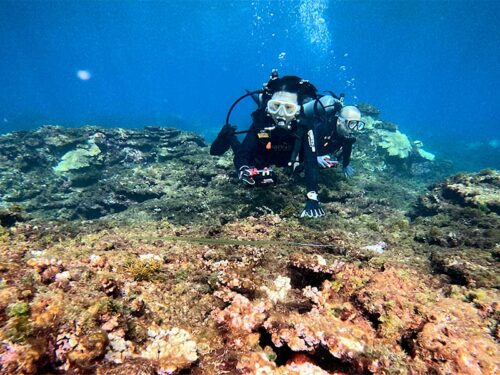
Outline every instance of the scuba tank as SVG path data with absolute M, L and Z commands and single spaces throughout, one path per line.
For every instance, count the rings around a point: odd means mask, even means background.
M 317 99 L 311 100 L 303 105 L 303 112 L 305 116 L 309 118 L 317 116 L 330 115 L 334 115 L 342 108 L 343 104 L 343 99 L 344 97 L 342 93 L 341 96 L 338 98 L 331 95 L 325 95 Z

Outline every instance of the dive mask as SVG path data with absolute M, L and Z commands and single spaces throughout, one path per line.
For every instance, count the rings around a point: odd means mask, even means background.
M 300 107 L 297 103 L 293 103 L 293 102 L 275 99 L 270 99 L 267 103 L 266 112 L 271 115 L 277 126 L 288 127 L 290 123 L 300 111 Z
M 363 129 L 365 125 L 366 124 L 362 121 L 358 120 L 348 120 L 347 123 L 348 128 L 351 130 L 359 131 Z
M 363 121 L 357 120 L 349 120 L 341 117 L 342 121 L 343 119 L 344 124 L 349 130 L 354 131 L 360 131 L 363 129 L 364 129 L 365 124 Z
M 267 104 L 267 111 L 272 115 L 276 115 L 278 114 L 282 116 L 294 116 L 300 111 L 300 107 L 297 103 L 290 102 L 274 99 L 270 99 Z

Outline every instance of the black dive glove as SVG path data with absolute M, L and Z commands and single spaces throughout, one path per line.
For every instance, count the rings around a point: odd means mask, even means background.
M 219 156 L 223 155 L 227 151 L 228 151 L 231 145 L 231 141 L 232 137 L 235 137 L 236 126 L 231 125 L 229 124 L 224 125 L 214 141 L 213 142 L 210 149 L 210 154 L 214 156 Z
M 245 184 L 252 186 L 256 183 L 253 177 L 252 170 L 255 169 L 247 166 L 241 166 L 239 170 L 239 180 L 243 182 Z
M 225 124 L 222 128 L 218 136 L 219 137 L 229 138 L 234 135 L 235 132 L 237 128 L 236 127 L 236 126 L 228 124 Z
M 300 216 L 301 217 L 307 217 L 316 218 L 324 216 L 326 214 L 322 207 L 321 207 L 319 202 L 317 199 L 317 193 L 314 191 L 309 191 L 306 196 L 307 198 L 305 207 Z

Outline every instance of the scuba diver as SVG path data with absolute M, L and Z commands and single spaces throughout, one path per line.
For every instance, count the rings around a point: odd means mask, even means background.
M 226 119 L 226 123 L 212 144 L 210 151 L 210 155 L 222 155 L 231 147 L 234 153 L 234 162 L 240 181 L 245 184 L 250 186 L 271 184 L 276 182 L 276 178 L 270 166 L 290 167 L 294 170 L 301 162 L 303 165 L 307 190 L 305 207 L 300 217 L 311 217 L 315 218 L 324 216 L 325 212 L 317 199 L 318 181 L 318 164 L 316 150 L 314 130 L 314 124 L 320 114 L 325 114 L 338 104 L 338 100 L 331 97 L 318 95 L 315 86 L 297 76 L 288 76 L 280 77 L 274 69 L 269 80 L 262 90 L 249 92 L 241 97 L 231 106 Z M 237 132 L 235 127 L 230 124 L 229 119 L 231 112 L 238 102 L 248 96 L 252 97 L 259 107 L 252 113 L 252 124 L 249 130 Z M 247 133 L 242 143 L 237 139 L 236 134 Z
M 356 142 L 356 138 L 352 135 L 354 131 L 359 131 L 363 129 L 365 124 L 361 120 L 361 112 L 354 106 L 343 106 L 337 114 L 318 124 L 315 129 L 316 133 L 317 149 L 317 160 L 319 165 L 323 168 L 328 168 L 335 167 L 338 163 L 336 155 L 342 160 L 343 173 L 346 178 L 350 178 L 355 174 L 355 170 L 350 166 L 350 162 L 353 144 Z

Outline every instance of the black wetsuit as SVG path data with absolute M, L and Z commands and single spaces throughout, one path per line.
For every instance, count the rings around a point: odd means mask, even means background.
M 300 115 L 297 121 L 293 121 L 291 130 L 276 128 L 272 130 L 267 130 L 264 128 L 272 128 L 274 124 L 271 118 L 267 116 L 263 110 L 257 110 L 252 114 L 253 122 L 249 132 L 246 136 L 241 145 L 235 150 L 234 162 L 237 172 L 243 166 L 262 168 L 272 166 L 285 167 L 290 164 L 293 154 L 297 156 L 300 162 L 304 163 L 305 178 L 307 191 L 318 191 L 318 167 L 316 157 L 314 134 L 312 123 Z
M 317 151 L 317 155 L 322 156 L 327 154 L 338 157 L 342 160 L 342 165 L 345 169 L 349 165 L 351 157 L 353 144 L 357 141 L 355 137 L 345 137 L 337 133 L 337 117 L 334 116 L 326 122 L 318 123 L 315 127 Z M 340 155 L 336 155 L 340 152 L 341 149 Z

